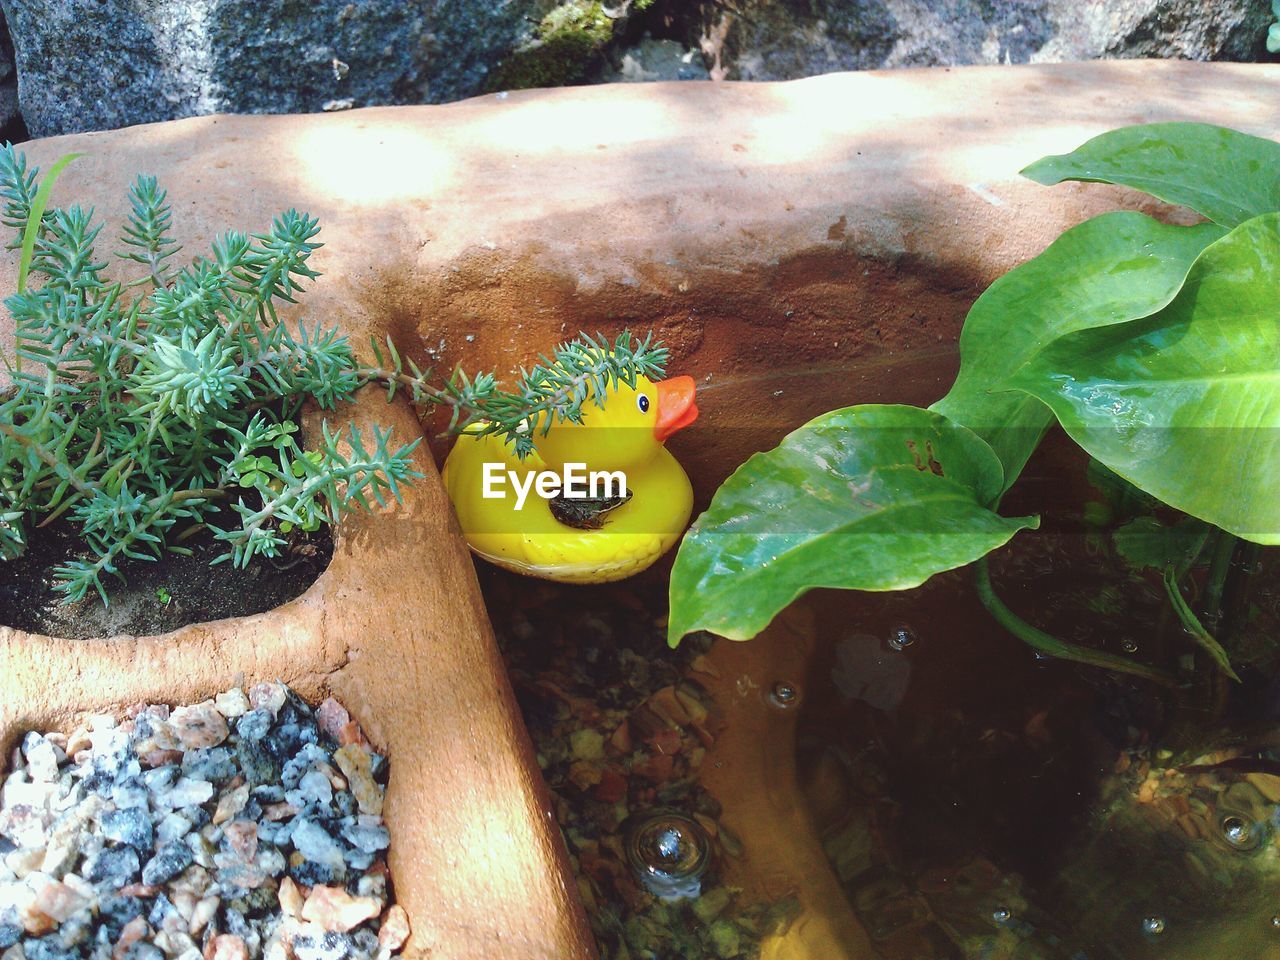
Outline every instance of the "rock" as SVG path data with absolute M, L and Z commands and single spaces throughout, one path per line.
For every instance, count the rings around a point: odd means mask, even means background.
M 1251 785 L 1270 803 L 1280 803 L 1280 776 L 1264 773 L 1250 773 L 1245 775 L 1245 780 Z
M 347 779 L 351 792 L 354 796 L 362 813 L 381 816 L 383 804 L 383 790 L 372 778 L 372 762 L 369 752 L 358 744 L 349 744 L 338 749 L 334 754 L 335 761 Z
M 241 860 L 247 862 L 253 860 L 256 855 L 258 843 L 258 837 L 257 824 L 251 821 L 241 820 L 236 820 L 226 825 L 224 829 L 224 843 L 227 850 Z
M 237 816 L 245 807 L 248 802 L 250 794 L 250 788 L 246 783 L 223 794 L 219 799 L 212 821 L 215 825 L 221 824 Z
M 345 867 L 342 848 L 338 841 L 317 822 L 309 819 L 301 822 L 293 831 L 292 842 L 296 850 L 307 861 L 328 867 L 340 869 Z
M 210 960 L 248 960 L 248 950 L 244 941 L 241 937 L 227 934 L 222 934 L 212 939 L 212 951 Z
M 353 106 L 452 100 L 479 93 L 491 66 L 530 33 L 529 17 L 541 8 L 538 0 L 411 5 L 395 0 L 319 0 L 299 5 L 288 0 L 265 0 L 249 9 L 205 0 L 157 0 L 141 5 L 125 0 L 101 0 L 88 7 L 74 0 L 3 0 L 14 41 L 23 115 L 34 136 L 106 128 L 215 112 L 258 113 L 298 113 L 320 111 L 326 103 L 350 100 Z
M 815 0 L 805 4 L 747 0 L 719 13 L 701 40 L 713 77 L 740 80 L 784 80 L 837 71 L 888 67 L 1073 61 L 1100 58 L 1144 57 L 1207 60 L 1257 60 L 1262 56 L 1269 19 L 1268 5 L 1247 0 L 1223 0 L 1209 5 L 1193 0 L 907 0 Z
M 216 896 L 210 896 L 199 900 L 192 911 L 189 923 L 189 934 L 194 937 L 201 934 L 216 914 L 221 902 L 220 898 Z
M 324 931 L 316 926 L 315 931 L 297 935 L 292 942 L 291 949 L 296 960 L 344 960 L 351 955 L 352 941 L 347 935 L 334 931 Z
M 374 853 L 387 849 L 390 845 L 390 834 L 380 818 L 361 815 L 355 822 L 342 827 L 342 837 L 354 847 L 366 853 Z
M 168 814 L 161 820 L 155 831 L 156 836 L 163 845 L 182 838 L 191 830 L 194 824 L 192 820 L 175 811 Z
M 120 888 L 131 882 L 138 876 L 140 865 L 138 854 L 132 847 L 105 848 L 89 862 L 85 872 L 86 879 L 96 884 L 110 888 Z
M 213 784 L 208 781 L 182 777 L 174 785 L 162 798 L 164 803 L 168 806 L 177 809 L 200 805 L 206 802 L 213 796 L 214 790 Z
M 51 782 L 57 778 L 60 759 L 65 761 L 65 755 L 46 738 L 36 733 L 29 733 L 24 739 L 22 749 L 27 765 L 28 775 L 36 782 Z
M 281 881 L 278 893 L 279 903 L 285 916 L 296 919 L 301 918 L 305 897 L 292 878 L 286 877 Z
M 34 908 L 60 925 L 73 915 L 91 904 L 93 899 L 74 889 L 66 883 L 55 881 L 44 886 L 37 895 Z
M 286 796 L 287 801 L 292 805 L 301 808 L 311 805 L 327 806 L 333 799 L 333 786 L 328 777 L 322 772 L 318 770 L 311 770 L 302 776 L 296 790 L 289 792 Z
M 255 711 L 264 711 L 270 714 L 273 721 L 288 699 L 286 687 L 282 683 L 266 682 L 255 685 L 250 689 L 248 695 L 250 703 Z
M 313 888 L 302 909 L 302 919 L 318 924 L 328 931 L 347 932 L 362 923 L 379 915 L 382 910 L 382 902 L 373 898 L 352 896 L 344 888 L 319 885 Z
M 168 882 L 189 867 L 194 861 L 194 856 L 190 846 L 180 841 L 174 841 L 163 846 L 148 862 L 142 870 L 142 882 L 149 885 L 160 885 Z
M 604 756 L 604 737 L 599 731 L 588 728 L 582 728 L 574 731 L 570 738 L 570 747 L 573 757 L 578 760 L 591 761 L 602 760 Z
M 219 713 L 228 720 L 237 718 L 243 715 L 251 709 L 251 705 L 247 696 L 241 688 L 235 687 L 228 691 L 218 694 L 214 699 L 214 704 Z
M 263 739 L 269 731 L 274 721 L 274 715 L 269 709 L 259 709 L 255 709 L 241 716 L 237 724 L 237 733 L 242 740 L 257 741 Z
M 213 701 L 179 708 L 173 711 L 170 722 L 185 749 L 192 750 L 217 746 L 227 738 L 229 732 L 226 719 L 215 707 Z
M 148 715 L 141 715 L 136 719 L 133 734 L 133 748 L 139 756 L 157 753 L 163 753 L 180 750 L 182 745 L 176 730 L 166 719 Z
M 707 80 L 710 76 L 700 51 L 688 48 L 674 41 L 646 38 L 635 46 L 627 49 L 621 55 L 620 63 L 610 79 L 622 82 L 636 82 L 678 80 Z
M 337 742 L 341 736 L 343 730 L 351 720 L 348 711 L 332 698 L 328 698 L 320 704 L 316 711 L 316 718 L 320 731 Z
M 101 818 L 102 834 L 108 839 L 128 845 L 140 851 L 150 851 L 154 842 L 154 827 L 149 811 L 144 807 L 129 807 L 108 812 Z
M 113 960 L 123 960 L 131 946 L 139 941 L 150 933 L 150 929 L 145 919 L 141 916 L 136 916 L 125 924 L 119 936 L 112 954 Z
M 378 943 L 380 948 L 387 952 L 395 952 L 403 946 L 411 932 L 409 918 L 406 910 L 398 904 L 389 907 L 383 918 L 382 923 L 378 936 Z

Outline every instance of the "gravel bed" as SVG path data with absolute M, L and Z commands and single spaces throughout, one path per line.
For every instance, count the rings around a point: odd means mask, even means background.
M 177 708 L 139 703 L 123 719 L 95 715 L 69 735 L 28 733 L 14 753 L 0 793 L 0 960 L 385 960 L 402 947 L 409 934 L 407 913 L 391 901 L 385 854 L 391 839 L 382 818 L 386 762 L 368 743 L 345 709 L 331 698 L 314 710 L 282 683 L 262 683 L 247 691 L 236 687 L 206 702 Z

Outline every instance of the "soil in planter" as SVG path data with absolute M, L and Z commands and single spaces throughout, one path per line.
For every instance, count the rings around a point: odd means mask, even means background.
M 939 575 L 917 590 L 885 594 L 815 591 L 799 602 L 812 630 L 812 652 L 802 670 L 770 678 L 741 696 L 713 703 L 701 686 L 720 649 L 695 636 L 674 653 L 665 646 L 665 581 L 656 571 L 621 584 L 582 588 L 522 579 L 481 565 L 482 583 L 605 959 L 756 958 L 771 939 L 810 920 L 743 851 L 760 837 L 737 837 L 725 828 L 744 798 L 777 786 L 747 779 L 715 794 L 702 787 L 703 761 L 741 718 L 737 704 L 772 696 L 797 726 L 793 768 L 806 813 L 823 847 L 812 870 L 828 871 L 880 960 L 1014 957 L 1035 960 L 1144 960 L 1211 957 L 1258 960 L 1280 956 L 1280 568 L 1272 554 L 1244 549 L 1228 571 L 1221 618 L 1211 623 L 1243 679 L 1238 685 L 1217 672 L 1172 615 L 1157 574 L 1131 567 L 1115 548 L 1114 529 L 1099 523 L 1105 498 L 1078 452 L 1052 437 L 1008 499 L 1006 513 L 1043 513 L 1041 531 L 1020 536 L 991 559 L 995 587 L 1019 615 L 1067 640 L 1160 667 L 1175 677 L 1172 689 L 1101 669 L 1038 657 L 989 618 L 964 570 Z M 636 820 L 655 813 L 692 819 L 711 854 L 694 897 L 670 902 L 646 887 L 633 855 Z M 1187 590 L 1196 605 L 1208 584 L 1203 570 Z M 737 886 L 772 890 L 754 900 Z
M 52 569 L 83 552 L 84 546 L 72 524 L 60 522 L 31 532 L 29 549 L 20 559 L 0 563 L 0 624 L 30 632 L 77 639 L 127 634 L 142 635 L 163 633 L 196 622 L 256 614 L 274 608 L 302 594 L 326 569 L 334 551 L 331 531 L 325 526 L 312 533 L 293 532 L 279 559 L 257 558 L 242 570 L 226 562 L 211 568 L 210 562 L 225 550 L 206 530 L 185 543 L 193 555 L 167 554 L 155 562 L 125 560 L 118 565 L 126 582 L 105 578 L 109 606 L 93 591 L 77 602 L 68 604 L 53 588 Z

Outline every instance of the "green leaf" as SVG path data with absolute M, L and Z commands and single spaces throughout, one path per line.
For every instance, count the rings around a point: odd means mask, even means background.
M 1163 524 L 1153 516 L 1137 518 L 1115 530 L 1111 537 L 1117 553 L 1129 566 L 1139 570 L 1150 569 L 1162 572 L 1168 568 L 1182 569 L 1190 565 L 1203 547 L 1210 529 L 1206 524 L 1193 518 L 1184 518 L 1171 525 Z
M 1280 342 L 1275 292 L 1280 288 L 1280 215 L 1272 214 L 1252 220 L 1208 247 L 1195 263 L 1180 294 L 1166 309 L 1151 317 L 1116 326 L 1071 333 L 1055 341 L 1018 372 L 1010 383 L 1047 403 L 1072 438 L 1089 453 L 1125 479 L 1169 505 L 1257 543 L 1280 545 Z
M 1224 228 L 1210 224 L 1187 227 L 1170 226 L 1134 212 L 1115 212 L 1096 217 L 1067 231 L 1037 257 L 1021 265 L 993 283 L 975 303 L 966 320 L 960 339 L 961 370 L 950 392 L 930 408 L 971 429 L 989 443 L 1003 464 L 1005 489 L 1014 483 L 1053 417 L 1043 403 L 1022 393 L 996 389 L 1044 346 L 1067 332 L 1128 321 L 1152 314 L 1168 304 L 1181 287 L 1194 260 L 1207 245 L 1225 234 Z
M 1161 200 L 1188 207 L 1211 220 L 1232 228 L 1260 214 L 1280 211 L 1280 143 L 1218 126 L 1203 123 L 1175 122 L 1124 127 L 1093 138 L 1069 154 L 1045 157 L 1024 169 L 1022 175 L 1048 186 L 1067 180 L 1121 184 L 1150 194 Z
M 17 293 L 25 292 L 26 283 L 45 210 L 55 182 L 64 168 L 84 154 L 80 153 L 71 153 L 61 157 L 50 167 L 34 198 L 28 219 L 24 229 L 17 281 Z
M 1004 488 L 1001 466 L 989 447 L 970 431 L 935 413 L 908 406 L 864 405 L 837 410 L 817 418 L 788 435 L 776 449 L 754 455 L 721 486 L 710 506 L 684 538 L 673 570 L 670 591 L 669 641 L 674 647 L 686 633 L 703 628 L 736 640 L 755 636 L 785 606 L 812 587 L 831 587 L 881 591 L 913 588 L 939 572 L 967 564 L 1008 541 L 1018 530 L 1037 526 L 1036 518 L 1002 518 L 989 508 Z

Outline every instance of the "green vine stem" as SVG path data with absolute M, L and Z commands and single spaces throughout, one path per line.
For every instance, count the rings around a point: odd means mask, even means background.
M 975 563 L 975 583 L 979 599 L 995 620 L 1011 633 L 1038 652 L 1054 658 L 1063 659 L 1137 676 L 1170 687 L 1175 686 L 1173 678 L 1158 669 L 1111 654 L 1082 647 L 1059 639 L 1035 627 L 1018 617 L 995 593 L 991 579 L 988 559 L 984 557 Z
M 1240 679 L 1231 666 L 1228 655 L 1219 642 L 1211 635 L 1185 601 L 1178 586 L 1173 566 L 1168 566 L 1164 572 L 1163 583 L 1171 605 L 1186 632 L 1205 650 L 1221 671 L 1235 681 L 1240 683 Z M 1221 591 L 1220 585 L 1217 592 L 1220 599 Z
M 1221 607 L 1224 589 L 1233 560 L 1239 546 L 1239 538 L 1222 530 L 1218 530 L 1210 562 L 1208 578 L 1205 595 L 1205 611 L 1215 617 L 1221 617 Z

